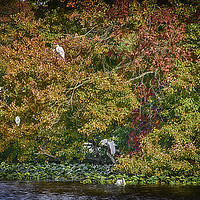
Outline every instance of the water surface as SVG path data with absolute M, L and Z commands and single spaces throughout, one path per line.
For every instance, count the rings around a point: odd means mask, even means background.
M 200 200 L 200 186 L 172 186 L 174 187 L 166 186 L 157 186 L 153 185 L 147 186 L 130 186 L 120 187 L 113 185 L 83 185 L 77 182 L 27 182 L 5 181 L 0 181 L 0 200 L 6 200 L 10 199 L 23 200 L 27 199 L 28 200 L 97 200 L 101 199 L 114 200 L 126 200 L 130 199 L 135 200 Z

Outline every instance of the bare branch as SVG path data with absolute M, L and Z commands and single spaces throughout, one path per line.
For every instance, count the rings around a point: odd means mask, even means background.
M 55 159 L 58 159 L 58 157 L 51 155 L 47 153 L 40 147 L 40 150 L 43 152 L 39 153 L 34 153 L 37 155 L 45 155 L 51 157 Z
M 106 152 L 106 153 L 111 160 L 114 165 L 116 162 L 114 158 L 113 158 L 109 152 Z
M 153 71 L 149 71 L 142 74 L 141 75 L 134 78 L 130 79 L 127 81 L 125 82 L 135 81 L 133 80 L 139 79 L 148 74 L 152 74 L 155 73 L 156 74 L 158 70 L 157 68 L 155 72 Z
M 82 83 L 72 88 L 70 88 L 69 87 L 68 92 L 72 90 L 74 91 L 75 90 L 83 85 L 88 82 L 89 82 L 89 79 L 85 79 L 87 80 Z
M 64 34 L 62 35 L 67 35 L 74 39 L 76 38 L 85 37 L 86 36 L 98 26 L 96 24 L 92 29 L 85 34 L 83 35 L 77 36 L 73 36 L 69 34 Z

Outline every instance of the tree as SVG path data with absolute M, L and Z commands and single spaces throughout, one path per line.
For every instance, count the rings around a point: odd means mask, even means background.
M 13 17 L 15 18 L 17 25 L 13 33 L 15 40 L 8 46 L 2 48 L 3 55 L 2 59 L 4 63 L 2 67 L 7 72 L 3 77 L 4 83 L 3 99 L 1 102 L 2 111 L 1 126 L 1 150 L 4 160 L 4 156 L 11 160 L 23 160 L 34 154 L 50 155 L 53 157 L 71 158 L 70 156 L 75 154 L 78 156 L 77 148 L 82 146 L 84 140 L 92 139 L 97 133 L 103 133 L 114 123 L 123 123 L 123 121 L 129 114 L 132 109 L 138 105 L 137 99 L 131 90 L 128 83 L 124 81 L 124 77 L 114 72 L 103 72 L 96 67 L 93 60 L 94 55 L 100 55 L 108 50 L 104 44 L 97 46 L 98 38 L 95 37 L 91 39 L 84 36 L 80 36 L 76 35 L 75 37 L 67 36 L 60 41 L 60 45 L 65 49 L 65 61 L 50 48 L 46 47 L 46 40 L 40 33 L 40 28 L 42 25 L 35 21 L 34 17 L 30 17 L 30 13 L 22 12 Z M 21 120 L 20 127 L 16 126 L 14 120 L 17 115 Z M 14 149 L 19 152 L 13 155 L 10 150 Z M 56 39 L 52 44 L 59 42 Z M 80 151 L 81 156 L 84 153 Z

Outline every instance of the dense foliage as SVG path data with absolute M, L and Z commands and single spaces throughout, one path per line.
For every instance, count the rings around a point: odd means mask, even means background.
M 16 2 L 14 11 L 10 3 L 1 8 L 3 15 L 0 29 L 3 33 L 0 38 L 0 95 L 0 161 L 18 162 L 33 159 L 43 161 L 49 158 L 59 161 L 68 161 L 74 159 L 84 159 L 83 142 L 94 141 L 98 144 L 101 139 L 112 138 L 118 145 L 121 156 L 116 157 L 117 161 L 114 170 L 131 174 L 148 176 L 179 175 L 198 175 L 200 171 L 200 105 L 199 40 L 200 32 L 198 3 L 188 6 L 187 1 L 169 1 L 165 4 L 156 4 L 150 1 L 114 1 L 108 5 L 105 1 L 57 1 L 57 6 L 48 4 L 42 1 L 37 5 L 34 1 Z M 55 47 L 57 43 L 65 49 L 65 59 L 55 52 Z M 20 116 L 21 122 L 18 127 L 15 122 L 15 116 Z
M 197 175 L 186 177 L 182 175 L 180 176 L 171 176 L 165 175 L 159 176 L 146 176 L 143 174 L 130 176 L 130 175 L 118 173 L 112 171 L 112 165 L 108 165 L 80 164 L 71 164 L 63 163 L 65 164 L 47 163 L 32 163 L 26 164 L 28 163 L 8 164 L 3 161 L 0 165 L 0 180 L 19 181 L 76 181 L 80 182 L 84 184 L 115 184 L 117 180 L 124 178 L 127 185 L 131 185 L 160 184 L 162 185 L 167 184 L 172 186 L 176 185 L 180 186 L 181 185 L 200 185 L 200 177 Z

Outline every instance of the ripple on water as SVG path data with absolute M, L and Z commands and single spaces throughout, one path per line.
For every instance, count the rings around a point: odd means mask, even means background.
M 83 185 L 76 182 L 27 182 L 5 181 L 0 181 L 0 200 L 7 200 L 11 199 L 22 200 L 100 200 L 98 199 L 107 200 L 145 200 L 200 200 L 200 186 L 188 186 L 183 187 L 174 186 L 176 187 L 162 186 L 132 186 L 120 187 L 113 185 Z

